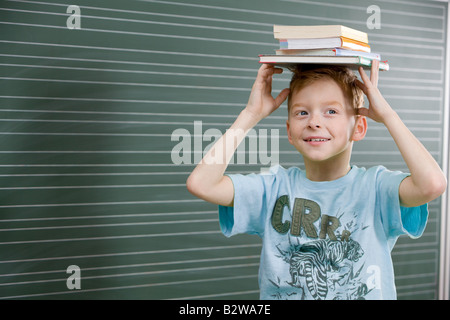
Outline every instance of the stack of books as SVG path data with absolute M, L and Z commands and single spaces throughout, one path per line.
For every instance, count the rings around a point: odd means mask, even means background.
M 322 64 L 345 65 L 354 69 L 360 66 L 369 69 L 373 60 L 380 60 L 380 65 L 379 69 L 385 71 L 389 70 L 389 64 L 385 61 L 381 61 L 380 54 L 371 52 L 367 33 L 340 25 L 298 26 L 288 26 L 274 25 L 274 37 L 280 41 L 280 49 L 276 50 L 276 54 L 267 55 L 260 55 L 260 63 L 274 64 L 280 66 L 288 67 L 298 64 Z

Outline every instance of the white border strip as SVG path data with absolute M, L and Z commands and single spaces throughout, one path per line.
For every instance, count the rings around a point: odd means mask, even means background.
M 450 294 L 450 256 L 449 252 L 450 248 L 450 238 L 449 234 L 450 230 L 450 220 L 448 217 L 448 209 L 450 206 L 450 200 L 448 190 L 447 190 L 442 197 L 441 206 L 441 218 L 440 241 L 439 283 L 439 300 L 449 300 Z M 450 31 L 449 25 L 450 19 L 450 8 L 447 6 L 447 22 L 446 49 L 445 84 L 443 114 L 443 119 L 444 123 L 443 132 L 442 161 L 442 167 L 447 178 L 447 180 L 450 180 L 449 171 L 449 119 L 450 114 L 449 110 L 450 106 L 450 95 L 449 91 L 450 83 Z M 441 1 L 445 3 L 449 1 Z

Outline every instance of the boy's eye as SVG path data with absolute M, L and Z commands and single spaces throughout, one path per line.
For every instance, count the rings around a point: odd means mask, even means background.
M 309 114 L 305 111 L 297 111 L 296 114 L 302 116 Z
M 337 113 L 336 110 L 332 109 L 331 109 L 326 112 L 329 114 L 336 114 Z

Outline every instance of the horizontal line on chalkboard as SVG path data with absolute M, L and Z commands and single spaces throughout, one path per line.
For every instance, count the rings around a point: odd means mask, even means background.
M 412 292 L 409 288 L 407 292 L 397 292 L 397 297 L 402 298 L 414 296 L 417 296 L 419 300 L 424 300 L 423 295 L 421 298 L 421 295 L 426 294 L 433 294 L 431 299 L 436 300 L 438 299 L 437 288 L 437 283 L 429 284 L 430 288 L 429 290 L 413 290 Z M 404 300 L 414 300 L 411 298 L 407 299 Z M 400 288 L 396 288 L 400 290 L 402 289 L 400 286 Z
M 387 99 L 392 99 L 407 100 L 411 100 L 415 101 L 415 100 L 434 101 L 443 101 L 443 99 L 442 95 L 438 97 L 431 97 L 419 96 L 409 95 L 407 96 L 399 95 L 383 94 L 383 97 Z
M 395 266 L 403 266 L 420 264 L 435 263 L 438 261 L 437 256 L 433 259 L 423 259 L 419 260 L 401 261 L 397 261 L 395 262 Z M 396 276 L 396 278 L 400 279 L 407 278 L 407 276 Z
M 121 201 L 111 202 L 99 202 L 77 203 L 64 203 L 30 204 L 20 204 L 0 205 L 0 208 L 21 208 L 50 207 L 69 207 L 92 206 L 109 206 L 114 205 L 112 206 L 123 205 L 137 205 L 160 204 L 167 204 L 167 200 L 155 200 L 151 201 L 125 201 L 119 202 Z M 204 202 L 204 200 L 194 198 L 192 199 L 177 199 L 176 202 L 181 203 Z
M 245 107 L 246 103 L 238 103 L 216 102 L 187 101 L 165 100 L 146 100 L 124 99 L 111 99 L 93 98 L 71 97 L 49 97 L 27 96 L 0 96 L 0 98 L 9 99 L 23 99 L 40 100 L 75 101 L 98 102 L 106 102 L 129 103 L 141 103 L 164 104 L 191 105 L 200 105 L 223 106 L 234 106 Z
M 417 253 L 423 253 L 422 251 L 418 252 L 418 250 L 423 250 L 419 248 L 424 248 L 433 247 L 438 245 L 438 237 L 437 239 L 434 229 L 433 231 L 427 232 L 423 234 L 421 242 L 408 243 L 404 244 L 399 244 L 395 246 L 394 252 L 400 254 L 411 252 Z M 433 210 L 430 210 L 430 214 L 436 217 L 439 214 Z M 438 222 L 437 218 L 429 219 L 429 222 L 437 223 Z M 437 257 L 437 250 L 434 249 L 427 252 L 433 252 Z M 412 252 L 411 249 L 415 249 Z
M 406 1 L 396 0 L 395 3 L 406 4 L 411 6 L 433 8 L 438 8 L 444 10 L 446 6 L 438 4 L 438 1 L 448 2 L 446 1 L 448 0 L 441 0 L 432 1 L 424 3 L 420 2 L 415 2 L 407 0 Z M 387 3 L 392 4 L 392 1 L 390 0 L 376 0 L 379 2 L 383 2 Z
M 0 260 L 0 264 L 19 263 L 34 263 L 40 261 L 45 261 L 64 260 L 68 259 L 72 260 L 77 259 L 84 259 L 112 257 L 126 256 L 139 255 L 145 255 L 175 253 L 197 252 L 201 251 L 230 250 L 248 248 L 260 248 L 262 244 L 243 244 L 239 245 L 216 246 L 202 247 L 191 247 L 185 248 L 152 250 L 146 251 L 124 252 L 107 253 L 99 254 L 82 255 L 72 256 L 49 257 L 37 258 L 22 259 L 10 260 Z
M 435 248 L 417 249 L 425 246 L 426 247 L 430 245 L 430 244 L 431 243 L 422 243 L 418 242 L 413 244 L 411 243 L 395 246 L 395 248 L 392 252 L 392 255 L 396 256 L 397 255 L 404 255 L 417 254 L 434 253 L 436 257 L 438 254 L 438 249 Z M 437 242 L 433 242 L 431 245 L 433 245 L 437 244 Z M 408 250 L 412 248 L 417 248 L 414 250 Z
M 84 111 L 78 110 L 74 111 L 66 110 L 30 109 L 4 109 L 0 108 L 0 112 L 40 113 L 49 113 L 72 114 L 89 114 L 112 115 L 120 115 L 133 116 L 135 115 L 140 117 L 145 116 L 163 116 L 186 117 L 209 117 L 230 118 L 235 119 L 237 115 L 227 114 L 205 114 L 179 113 L 173 114 L 175 113 L 139 112 L 128 112 L 106 111 Z M 426 110 L 417 110 L 416 112 L 425 113 L 433 113 L 440 114 L 440 111 Z M 271 116 L 271 119 L 286 119 L 286 117 L 278 116 Z M 411 112 L 415 112 L 414 110 L 411 110 Z
M 135 272 L 116 274 L 112 274 L 91 276 L 87 276 L 83 275 L 83 281 L 87 281 L 91 279 L 101 279 L 108 278 L 127 277 L 134 276 L 153 275 L 158 274 L 177 273 L 192 272 L 210 270 L 214 270 L 236 268 L 241 268 L 258 266 L 259 262 L 254 263 L 250 263 L 238 264 L 215 266 L 210 266 L 189 268 L 168 270 L 147 271 L 139 272 Z M 63 279 L 50 279 L 36 280 L 17 282 L 4 283 L 0 283 L 0 286 L 20 285 L 38 283 L 45 283 L 66 281 L 67 277 Z
M 117 30 L 110 30 L 89 28 L 83 27 L 83 32 L 88 32 L 107 33 L 129 35 L 150 37 L 165 38 L 169 38 L 185 40 L 202 41 L 212 42 L 229 43 L 234 43 L 242 45 L 251 45 L 266 46 L 275 48 L 280 45 L 276 43 L 271 43 L 251 41 L 246 40 L 244 41 L 234 39 L 214 38 L 201 37 L 189 36 L 185 36 L 166 34 L 153 33 L 137 32 Z M 52 29 L 67 30 L 66 26 L 45 25 L 41 24 L 27 23 L 12 22 L 0 21 L 0 25 L 1 24 L 30 27 L 35 28 L 43 28 Z
M 151 164 L 146 163 L 138 164 L 140 163 L 128 164 L 124 163 L 120 164 L 115 164 L 117 163 L 111 164 L 19 164 L 0 164 L 0 167 L 18 167 L 22 168 L 33 167 L 175 167 L 173 166 L 180 167 L 186 166 L 191 167 L 195 165 L 191 164 L 175 164 L 169 163 L 161 164 L 157 163 Z
M 141 124 L 150 125 L 183 125 L 192 126 L 193 123 L 186 122 L 168 121 L 164 122 L 160 121 L 123 121 L 101 120 L 66 120 L 60 119 L 62 120 L 44 119 L 0 119 L 0 122 L 33 122 L 56 123 L 95 123 L 100 124 L 98 123 L 109 124 L 132 124 L 143 125 Z M 285 124 L 270 124 L 260 123 L 257 127 L 279 127 L 286 128 Z M 222 126 L 230 126 L 232 123 L 209 123 L 209 125 Z M 427 123 L 425 122 L 419 122 L 422 123 Z
M 406 290 L 413 291 L 416 295 L 416 292 L 417 288 L 430 287 L 435 289 L 432 291 L 436 291 L 437 281 L 435 280 L 434 279 L 436 279 L 436 273 L 432 274 L 425 274 L 421 276 L 423 277 L 428 276 L 426 277 L 433 278 L 432 282 L 421 283 L 419 284 L 400 285 L 396 285 L 397 290 Z M 415 275 L 413 275 L 414 277 L 415 279 Z M 409 294 L 405 294 L 403 295 L 407 295 Z M 427 290 L 430 291 L 432 290 Z
M 55 239 L 32 240 L 14 241 L 0 242 L 0 245 L 6 245 L 29 244 L 47 243 L 66 242 L 87 241 L 110 240 L 118 240 L 127 239 L 142 238 L 165 237 L 175 237 L 196 236 L 206 234 L 222 234 L 221 230 L 216 230 L 212 231 L 196 231 L 188 232 L 170 233 L 148 234 L 129 235 L 123 236 L 115 236 L 93 237 L 77 238 Z
M 65 57 L 43 56 L 24 55 L 10 54 L 0 54 L 0 56 L 17 58 L 38 59 L 50 60 L 59 61 L 67 61 L 71 62 L 75 61 L 84 62 L 88 62 L 103 63 L 112 64 L 112 63 L 129 65 L 148 66 L 157 66 L 177 68 L 203 69 L 214 70 L 225 70 L 229 71 L 250 72 L 255 73 L 256 77 L 257 68 L 235 68 L 230 66 L 228 67 L 213 66 L 201 65 L 195 65 L 177 64 L 173 63 L 169 64 L 165 63 L 156 63 L 140 61 L 129 61 L 111 60 L 89 59 L 71 57 L 69 58 Z M 438 73 L 442 73 L 442 70 L 416 69 L 411 69 L 409 70 L 420 72 Z
M 150 83 L 139 83 L 123 82 L 101 81 L 78 80 L 58 79 L 34 78 L 7 77 L 0 77 L 0 80 L 25 81 L 45 82 L 68 83 L 90 84 L 109 85 L 139 86 L 150 87 L 174 88 L 181 89 L 188 89 L 211 90 L 236 91 L 250 91 L 250 88 L 234 87 L 203 86 L 183 85 L 168 84 Z M 430 90 L 434 90 L 431 87 Z
M 4 219 L 0 220 L 0 223 L 19 222 L 44 221 L 67 220 L 75 220 L 98 219 L 113 219 L 122 218 L 120 219 L 128 218 L 132 219 L 136 218 L 149 217 L 184 216 L 189 215 L 208 215 L 217 214 L 217 211 L 184 211 L 182 212 L 177 212 L 155 213 L 143 213 L 112 215 L 100 215 L 80 216 L 58 217 L 50 217 L 40 218 L 34 217 L 28 218 L 8 219 Z
M 0 174 L 0 177 L 58 177 L 81 176 L 134 176 L 157 175 L 188 175 L 192 172 L 188 171 L 184 172 L 168 172 L 161 171 L 157 172 L 124 172 L 120 173 L 116 172 L 98 173 L 97 172 L 91 173 L 39 173 L 17 174 Z M 1 222 L 5 220 L 0 220 Z
M 163 266 L 180 264 L 199 263 L 222 262 L 226 261 L 258 259 L 261 255 L 248 255 L 244 256 L 238 256 L 226 257 L 214 258 L 202 259 L 180 260 L 172 261 L 154 262 L 134 264 L 122 265 L 116 265 L 93 267 L 88 268 L 84 267 L 82 272 L 86 272 L 100 270 L 122 269 L 129 268 L 146 267 L 159 266 Z M 16 277 L 33 275 L 46 274 L 51 274 L 56 273 L 60 274 L 65 272 L 65 270 L 46 270 L 48 271 L 25 272 L 19 273 L 5 274 L 1 274 L 0 277 Z M 3 285 L 10 285 L 8 282 Z
M 445 47 L 436 47 L 426 46 L 410 45 L 401 43 L 397 43 L 398 46 L 401 47 L 427 48 L 435 50 L 440 50 L 440 53 L 437 55 L 427 55 L 407 53 L 386 52 L 382 52 L 378 50 L 376 51 L 381 54 L 383 58 L 387 58 L 388 61 L 394 57 L 407 58 L 411 58 L 431 60 L 436 60 L 441 61 L 443 64 L 445 61 L 444 51 Z M 383 45 L 389 44 L 388 43 L 379 41 L 378 44 Z M 391 70 L 395 70 L 395 65 L 391 67 Z M 434 71 L 440 71 L 437 69 L 431 69 Z M 389 43 L 390 47 L 394 46 Z M 370 41 L 373 43 L 378 41 Z M 421 70 L 426 70 L 425 68 Z
M 90 289 L 76 290 L 67 290 L 59 292 L 52 292 L 32 294 L 25 294 L 12 296 L 8 296 L 0 297 L 0 299 L 15 299 L 45 296 L 67 294 L 72 294 L 90 292 L 107 291 L 131 289 L 150 287 L 158 286 L 181 285 L 197 283 L 211 282 L 218 281 L 226 281 L 240 279 L 256 278 L 257 274 L 256 273 L 252 275 L 244 275 L 227 277 L 211 278 L 204 279 L 186 280 L 167 282 L 158 283 L 144 284 L 121 286 L 109 287 Z M 68 279 L 58 280 L 61 281 L 65 281 Z
M 205 223 L 218 222 L 218 217 L 213 219 L 206 219 L 184 220 L 161 221 L 153 222 L 139 222 L 102 224 L 71 225 L 63 226 L 38 227 L 34 227 L 12 228 L 0 229 L 0 232 L 17 232 L 43 230 L 49 230 L 68 229 L 75 228 L 73 229 L 90 228 L 104 228 L 115 227 L 138 226 L 162 225 L 177 224 L 184 224 L 182 225 L 193 223 L 197 224 L 201 223 Z
M 188 52 L 166 51 L 158 50 L 138 49 L 126 48 L 106 47 L 94 46 L 80 45 L 66 44 L 54 43 L 50 43 L 23 41 L 0 40 L 0 43 L 5 43 L 25 45 L 40 46 L 60 47 L 67 48 L 86 49 L 93 50 L 116 51 L 121 51 L 125 52 L 130 53 L 161 54 L 167 55 L 184 56 L 203 57 L 207 58 L 230 59 L 234 60 L 238 59 L 241 60 L 245 60 L 258 61 L 258 57 L 251 57 L 235 56 L 227 55 L 209 54 L 194 52 Z
M 28 68 L 54 69 L 67 70 L 87 71 L 104 72 L 132 73 L 141 74 L 154 74 L 162 76 L 165 75 L 172 76 L 176 76 L 197 77 L 214 78 L 233 79 L 237 79 L 254 80 L 256 77 L 224 75 L 214 74 L 189 73 L 175 72 L 148 71 L 140 70 L 133 70 L 115 69 L 97 68 L 75 67 L 54 66 L 44 65 L 32 65 L 18 64 L 0 63 L 0 66 Z M 275 79 L 274 80 L 280 81 L 283 79 Z
M 49 189 L 47 190 L 56 189 L 92 189 L 101 188 L 99 189 L 106 188 L 154 188 L 154 187 L 158 188 L 162 188 L 166 187 L 170 188 L 177 187 L 181 187 L 185 188 L 187 184 L 183 183 L 184 184 L 145 184 L 139 185 L 141 184 L 131 185 L 93 185 L 75 186 L 77 185 L 71 186 L 32 186 L 24 187 L 26 186 L 18 187 L 0 187 L 0 190 L 44 190 Z

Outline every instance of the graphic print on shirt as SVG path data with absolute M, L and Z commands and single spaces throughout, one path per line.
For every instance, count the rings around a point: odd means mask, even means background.
M 313 210 L 304 209 L 303 217 L 309 217 L 302 234 L 299 230 L 304 226 L 291 227 L 291 232 L 287 234 L 289 241 L 289 248 L 282 250 L 283 246 L 280 242 L 276 247 L 279 253 L 278 257 L 285 261 L 290 275 L 290 279 L 273 279 L 269 280 L 273 285 L 279 288 L 288 284 L 293 290 L 288 293 L 280 291 L 272 296 L 277 299 L 288 299 L 295 295 L 297 299 L 313 299 L 317 300 L 332 299 L 363 299 L 371 290 L 367 286 L 361 274 L 364 266 L 364 262 L 356 264 L 364 256 L 364 252 L 359 243 L 351 238 L 351 234 L 356 228 L 363 231 L 364 227 L 358 226 L 354 223 L 356 217 L 353 215 L 352 220 L 343 227 L 340 223 L 341 215 L 332 219 L 326 215 L 321 215 L 319 205 L 311 200 L 300 199 L 302 203 L 314 204 Z M 319 223 L 321 229 L 319 235 L 313 229 L 312 218 Z M 300 235 L 313 239 L 300 245 Z M 278 233 L 286 233 L 287 222 L 283 222 L 286 227 L 282 230 L 273 226 Z M 273 217 L 280 214 L 276 204 Z M 295 204 L 292 220 L 295 224 Z M 283 197 L 284 206 L 287 199 Z M 321 216 L 323 221 L 318 221 Z M 304 219 L 296 219 L 300 222 Z M 332 225 L 332 229 L 327 228 Z M 306 210 L 310 212 L 305 214 Z

